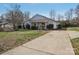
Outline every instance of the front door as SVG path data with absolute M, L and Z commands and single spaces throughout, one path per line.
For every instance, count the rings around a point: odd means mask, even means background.
M 47 27 L 47 29 L 52 30 L 54 26 L 53 24 L 48 24 Z

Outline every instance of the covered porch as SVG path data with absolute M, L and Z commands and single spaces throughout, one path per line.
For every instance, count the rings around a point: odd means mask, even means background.
M 38 27 L 36 28 L 39 30 L 43 30 L 48 29 L 46 27 L 47 23 L 45 22 L 32 22 L 32 26 Z

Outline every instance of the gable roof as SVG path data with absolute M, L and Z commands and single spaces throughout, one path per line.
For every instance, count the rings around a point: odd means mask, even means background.
M 30 20 L 34 20 L 39 21 L 44 19 L 45 20 L 51 20 L 55 22 L 56 22 L 56 21 L 44 16 L 37 14 L 35 15 L 31 18 L 30 19 Z

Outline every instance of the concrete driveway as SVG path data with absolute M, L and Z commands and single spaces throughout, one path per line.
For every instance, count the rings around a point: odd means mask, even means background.
M 50 32 L 46 34 L 31 41 L 27 43 L 22 45 L 23 46 L 20 46 L 8 51 L 8 52 L 3 53 L 3 55 L 7 55 L 5 54 L 12 55 L 16 55 L 14 54 L 18 55 L 16 54 L 20 55 L 18 54 L 24 55 L 22 54 L 29 55 L 74 55 L 74 53 L 70 40 L 69 36 L 67 31 L 50 31 Z

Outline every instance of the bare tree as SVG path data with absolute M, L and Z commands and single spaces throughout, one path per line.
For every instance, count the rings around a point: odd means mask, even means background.
M 70 20 L 74 19 L 73 18 L 73 13 L 74 13 L 73 9 L 71 9 L 69 10 L 70 14 Z
M 67 11 L 65 15 L 66 17 L 66 21 L 68 21 L 68 23 L 72 23 L 73 17 L 73 9 L 71 9 Z
M 25 12 L 23 16 L 24 16 L 23 26 L 24 30 L 27 26 L 26 27 L 27 24 L 25 23 L 29 20 L 30 16 L 30 12 Z
M 13 9 L 8 11 L 6 14 L 6 17 L 8 22 L 13 24 L 14 31 L 15 30 L 17 30 L 19 25 L 21 25 L 21 24 L 23 21 L 23 14 L 21 10 L 20 9 L 20 5 L 16 4 L 15 3 L 12 7 Z
M 73 9 L 71 9 L 69 10 L 65 13 L 66 22 L 65 20 L 66 23 L 67 28 L 69 26 L 71 26 L 73 17 Z
M 60 21 L 62 17 L 59 13 L 58 16 L 58 20 Z
M 76 18 L 75 16 L 74 23 L 76 23 L 78 27 L 79 25 L 79 4 L 78 4 L 75 9 Z
M 25 12 L 24 15 L 24 19 L 25 21 L 29 20 L 30 16 L 30 12 Z
M 56 12 L 53 8 L 53 11 L 51 8 L 50 14 L 50 18 L 54 20 L 55 20 L 56 16 Z
M 77 18 L 79 18 L 79 4 L 78 4 L 75 10 L 75 15 L 76 13 Z
M 0 17 L 0 22 L 1 24 L 4 20 L 4 18 L 2 14 Z
M 73 9 L 71 9 L 65 13 L 66 20 L 71 20 L 72 18 L 73 13 Z

